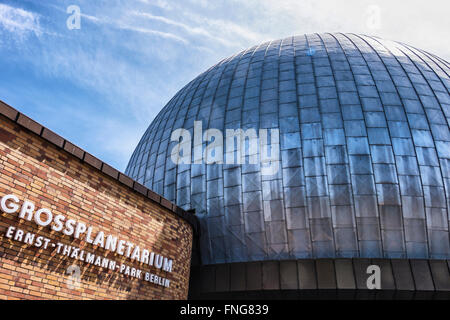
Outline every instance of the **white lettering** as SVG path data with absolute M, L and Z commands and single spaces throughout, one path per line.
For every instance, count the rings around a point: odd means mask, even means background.
M 48 209 L 44 208 L 42 208 L 35 213 L 34 217 L 34 221 L 40 226 L 44 227 L 48 225 L 52 222 L 53 216 L 52 212 Z M 47 220 L 43 221 L 41 218 L 42 213 L 45 213 L 47 216 Z
M 11 214 L 17 212 L 19 208 L 18 201 L 19 203 L 19 201 L 18 197 L 12 194 L 8 195 L 5 195 L 2 199 L 0 204 L 3 212 Z M 11 204 L 10 202 L 8 206 L 7 204 L 7 201 L 12 199 Z

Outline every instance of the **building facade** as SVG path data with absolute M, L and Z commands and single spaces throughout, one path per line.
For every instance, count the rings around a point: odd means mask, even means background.
M 7 105 L 0 102 L 0 299 L 187 299 L 193 236 L 196 229 L 195 217 L 84 151 Z
M 431 259 L 443 264 L 442 271 L 448 276 L 446 260 L 450 258 L 449 225 L 450 179 L 450 70 L 448 62 L 434 55 L 408 45 L 368 36 L 338 33 L 297 36 L 269 42 L 250 48 L 220 62 L 190 82 L 175 95 L 151 123 L 132 156 L 126 171 L 131 177 L 186 209 L 195 209 L 201 225 L 200 250 L 201 258 L 199 276 L 206 278 L 204 292 L 281 289 L 286 274 L 293 288 L 301 288 L 299 270 L 310 270 L 315 288 L 319 288 L 321 270 L 332 277 L 326 288 L 337 288 L 337 259 L 344 259 L 356 287 L 354 259 L 385 259 L 392 279 L 397 266 L 391 259 L 400 259 L 413 280 L 413 268 L 408 259 Z M 304 268 L 300 261 L 304 261 L 314 269 Z M 328 259 L 324 270 L 321 259 Z M 229 268 L 240 268 L 240 274 Z
M 4 103 L 0 104 L 0 299 L 171 299 L 202 298 L 360 298 L 450 297 L 449 205 L 450 201 L 450 70 L 448 62 L 434 55 L 407 45 L 372 37 L 349 34 L 313 34 L 272 41 L 248 49 L 218 63 L 192 81 L 175 95 L 151 123 L 132 156 L 125 173 L 121 173 Z

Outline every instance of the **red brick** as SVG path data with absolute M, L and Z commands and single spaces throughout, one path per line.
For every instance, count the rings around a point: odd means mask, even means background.
M 184 211 L 140 184 L 113 169 L 88 153 L 81 162 L 84 151 L 66 141 L 62 150 L 60 143 L 49 144 L 50 139 L 45 130 L 42 137 L 37 135 L 39 125 L 22 117 L 21 124 L 8 120 L 0 122 L 0 132 L 7 132 L 13 136 L 0 142 L 0 197 L 9 193 L 15 193 L 21 201 L 27 199 L 33 201 L 37 208 L 50 207 L 54 214 L 63 214 L 66 218 L 84 222 L 95 230 L 114 235 L 173 260 L 173 272 L 168 274 L 152 267 L 139 264 L 119 255 L 115 255 L 100 248 L 96 249 L 82 240 L 77 240 L 53 231 L 49 228 L 38 228 L 33 221 L 19 221 L 17 215 L 0 214 L 0 234 L 4 234 L 10 225 L 18 226 L 26 232 L 33 232 L 56 241 L 75 246 L 88 251 L 158 275 L 172 280 L 169 289 L 140 280 L 132 280 L 112 271 L 104 272 L 101 268 L 56 254 L 50 249 L 37 248 L 15 241 L 3 239 L 0 246 L 0 297 L 23 299 L 187 299 L 193 233 L 189 222 L 192 216 L 182 218 L 178 215 Z M 74 291 L 67 287 L 66 268 L 72 264 L 79 265 L 82 273 L 80 288 Z M 21 125 L 31 127 L 35 133 L 22 129 Z M 112 176 L 119 179 L 108 179 L 105 174 Z M 91 168 L 102 168 L 102 171 Z

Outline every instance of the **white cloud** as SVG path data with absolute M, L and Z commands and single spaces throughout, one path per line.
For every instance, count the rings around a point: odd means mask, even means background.
M 35 13 L 18 8 L 12 7 L 4 4 L 0 4 L 0 24 L 3 28 L 9 32 L 15 33 L 17 36 L 22 37 L 31 32 L 39 36 L 42 32 L 39 22 L 39 15 L 35 14 Z
M 121 23 L 115 25 L 120 29 L 137 32 L 144 34 L 157 36 L 163 38 L 169 39 L 181 42 L 181 43 L 188 44 L 189 42 L 184 38 L 175 34 L 167 32 L 160 31 L 152 29 L 139 27 L 125 24 Z
M 209 18 L 196 14 L 192 12 L 185 12 L 186 16 L 190 19 L 197 24 L 202 25 L 207 28 L 213 31 L 217 34 L 228 37 L 228 40 L 234 42 L 239 39 L 246 41 L 250 45 L 257 44 L 252 42 L 264 41 L 267 36 L 261 33 L 238 23 L 236 23 L 230 20 L 219 19 Z
M 118 29 L 136 32 L 144 34 L 157 36 L 162 38 L 169 39 L 181 42 L 188 45 L 188 41 L 182 37 L 172 33 L 157 30 L 138 26 L 134 25 L 128 24 L 122 21 L 124 19 L 114 19 L 103 17 L 97 17 L 90 15 L 82 14 L 82 18 L 83 17 L 97 24 L 109 25 L 110 26 Z
M 152 13 L 132 11 L 131 14 L 137 16 L 150 20 L 161 22 L 167 25 L 176 27 L 180 28 L 185 31 L 190 35 L 208 37 L 206 38 L 212 39 L 224 45 L 231 47 L 235 47 L 235 42 L 231 41 L 221 38 L 220 36 L 211 34 L 207 29 L 200 27 L 193 27 L 187 24 L 164 17 L 151 14 Z
M 136 0 L 139 2 L 149 5 L 161 8 L 162 9 L 170 10 L 173 9 L 173 6 L 166 1 L 164 0 Z
M 190 33 L 195 34 L 207 36 L 211 35 L 205 30 L 201 28 L 195 27 L 191 27 L 187 25 L 174 20 L 169 19 L 165 17 L 151 14 L 152 13 L 142 12 L 132 11 L 131 14 L 138 16 L 143 17 L 147 19 L 158 21 L 166 24 L 182 28 Z
M 406 6 L 405 1 L 377 0 L 348 0 L 344 2 L 332 0 L 276 0 L 246 0 L 245 2 L 237 0 L 231 0 L 231 6 L 237 6 L 240 12 L 245 12 L 239 24 L 244 25 L 255 32 L 266 33 L 274 39 L 299 34 L 329 32 L 343 32 L 372 35 L 413 45 L 448 59 L 450 58 L 450 49 L 448 45 L 448 30 L 450 30 L 450 19 L 448 19 L 448 13 L 450 9 L 450 2 L 439 0 L 409 0 Z M 374 18 L 372 8 L 378 8 L 379 13 L 379 25 L 375 28 L 369 26 L 374 24 L 367 20 Z
M 190 1 L 193 5 L 197 5 L 203 8 L 215 8 L 217 4 L 218 3 L 214 1 L 202 0 L 190 0 L 189 3 Z
M 171 2 L 170 7 L 171 12 L 165 11 L 163 14 L 157 15 L 147 9 L 143 10 L 129 10 L 127 14 L 144 18 L 155 22 L 159 22 L 169 27 L 175 27 L 180 29 L 180 32 L 185 32 L 187 35 L 195 37 L 196 42 L 207 41 L 208 46 L 215 45 L 223 46 L 231 48 L 240 48 L 252 45 L 270 39 L 266 33 L 262 33 L 235 21 L 232 16 L 229 16 L 228 8 L 225 8 L 222 14 L 220 6 L 227 5 L 227 2 L 210 2 L 202 0 L 191 0 L 190 3 Z M 206 11 L 201 14 L 197 11 L 199 6 Z M 220 17 L 215 17 L 218 12 Z M 137 0 L 141 2 L 146 0 Z
M 371 34 L 413 45 L 449 60 L 448 33 L 450 20 L 446 16 L 449 4 L 443 0 L 438 6 L 434 1 L 410 0 L 407 4 L 390 0 L 347 0 L 343 2 L 327 0 L 217 0 L 213 1 L 199 0 L 182 1 L 176 0 L 144 0 L 110 1 L 100 1 L 78 0 L 82 14 L 82 29 L 77 31 L 68 31 L 65 25 L 67 14 L 61 4 L 51 4 L 44 1 L 34 2 L 33 7 L 41 5 L 48 9 L 39 14 L 0 3 L 0 30 L 11 33 L 14 37 L 0 37 L 0 42 L 18 45 L 12 39 L 49 32 L 61 32 L 61 37 L 38 37 L 37 41 L 22 42 L 17 56 L 11 55 L 6 58 L 18 63 L 27 62 L 32 66 L 31 71 L 56 83 L 68 80 L 71 84 L 61 90 L 69 96 L 75 96 L 86 88 L 105 104 L 97 105 L 93 103 L 86 119 L 71 117 L 70 125 L 77 129 L 76 135 L 83 135 L 83 143 L 106 160 L 118 156 L 117 163 L 124 164 L 143 130 L 168 100 L 185 84 L 195 76 L 223 58 L 230 56 L 240 50 L 266 41 L 304 33 L 337 32 L 351 32 L 359 34 Z M 381 14 L 379 28 L 371 30 L 367 23 L 367 7 L 375 3 L 379 6 Z M 78 133 L 77 123 L 83 123 L 83 134 Z M 78 113 L 77 102 L 73 102 L 74 114 Z M 39 109 L 41 113 L 51 114 L 52 110 Z

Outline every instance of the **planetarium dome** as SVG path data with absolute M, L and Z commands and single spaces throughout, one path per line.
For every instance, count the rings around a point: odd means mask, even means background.
M 185 209 L 195 209 L 201 225 L 200 250 L 203 264 L 328 257 L 415 258 L 450 259 L 449 228 L 450 180 L 450 70 L 448 62 L 428 52 L 400 43 L 362 35 L 336 33 L 303 35 L 269 42 L 250 48 L 218 63 L 189 83 L 174 96 L 151 123 L 134 152 L 126 170 L 128 175 Z M 264 171 L 268 166 L 275 170 Z

